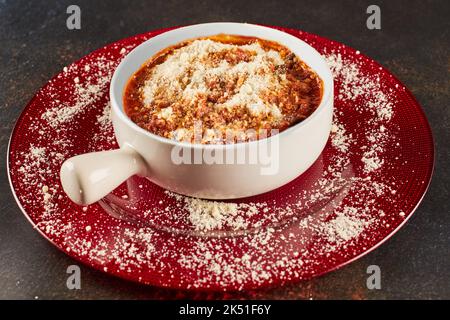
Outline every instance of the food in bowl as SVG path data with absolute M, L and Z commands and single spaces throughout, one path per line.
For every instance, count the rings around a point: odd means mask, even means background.
M 125 56 L 115 71 L 110 84 L 111 118 L 119 149 L 78 155 L 66 160 L 61 167 L 61 182 L 64 190 L 75 203 L 85 205 L 98 201 L 134 174 L 143 176 L 165 189 L 184 195 L 209 199 L 233 199 L 252 196 L 273 190 L 289 182 L 307 170 L 320 155 L 329 137 L 333 113 L 333 80 L 331 72 L 323 58 L 316 50 L 296 37 L 276 29 L 243 23 L 209 23 L 179 28 L 162 33 L 142 43 Z M 291 120 L 277 127 L 284 131 L 265 139 L 240 143 L 187 143 L 181 140 L 162 138 L 163 134 L 173 132 L 162 127 L 157 135 L 132 120 L 125 105 L 124 94 L 136 72 L 148 65 L 150 56 L 162 56 L 155 68 L 174 55 L 177 44 L 192 43 L 198 40 L 211 40 L 217 45 L 232 44 L 241 48 L 246 44 L 236 42 L 218 41 L 217 35 L 238 35 L 244 40 L 254 39 L 248 45 L 259 45 L 264 49 L 264 44 L 275 44 L 272 50 L 279 54 L 285 50 L 287 57 L 291 52 L 312 69 L 307 72 L 315 73 L 321 87 L 319 105 L 300 116 L 293 111 L 289 113 Z M 246 128 L 250 118 L 244 121 L 237 118 L 229 124 L 238 124 L 237 129 Z M 210 119 L 212 124 L 221 124 L 219 120 Z M 250 114 L 250 110 L 240 108 L 246 114 Z M 159 111 L 170 106 L 159 106 Z M 161 119 L 168 115 L 161 113 Z M 182 122 L 179 128 L 186 128 Z M 160 86 L 168 91 L 167 86 Z M 277 73 L 273 71 L 270 76 Z
M 178 141 L 207 144 L 218 144 L 242 142 L 264 138 L 281 131 L 302 121 L 315 111 L 321 102 L 323 83 L 319 76 L 296 55 L 286 47 L 276 42 L 254 37 L 225 34 L 211 36 L 187 40 L 162 50 L 142 65 L 140 69 L 131 76 L 125 88 L 123 100 L 125 112 L 133 122 L 150 132 L 160 136 Z

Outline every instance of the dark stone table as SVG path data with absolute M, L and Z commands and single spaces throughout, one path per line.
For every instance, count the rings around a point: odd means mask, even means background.
M 98 299 L 148 298 L 152 299 L 205 298 L 207 294 L 176 291 L 143 286 L 127 282 L 81 266 L 82 290 L 68 290 L 66 286 L 66 267 L 75 263 L 40 236 L 22 214 L 11 193 L 6 172 L 6 155 L 8 140 L 16 118 L 37 90 L 65 66 L 103 45 L 125 37 L 159 28 L 213 21 L 229 21 L 248 22 L 297 28 L 339 41 L 358 49 L 387 67 L 411 90 L 422 105 L 433 130 L 437 154 L 435 173 L 430 189 L 411 220 L 392 238 L 372 253 L 340 270 L 314 280 L 273 289 L 224 296 L 234 298 L 279 298 L 286 299 L 309 298 L 318 299 L 341 298 L 345 299 L 450 298 L 450 206 L 449 195 L 450 175 L 449 162 L 450 96 L 449 1 L 374 1 L 381 9 L 381 30 L 368 30 L 366 26 L 366 9 L 373 1 L 293 1 L 255 0 L 237 1 L 223 0 L 186 2 L 179 0 L 141 1 L 34 1 L 0 0 L 0 144 L 1 152 L 0 167 L 0 298 L 38 299 Z M 367 290 L 366 285 L 366 267 L 372 264 L 380 265 L 382 275 L 382 290 Z M 82 13 L 81 30 L 71 31 L 66 28 L 66 8 L 71 4 L 79 4 Z M 225 297 L 220 294 L 212 294 L 213 298 Z

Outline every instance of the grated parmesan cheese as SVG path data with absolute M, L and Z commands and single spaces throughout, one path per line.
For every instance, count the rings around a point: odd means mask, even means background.
M 241 78 L 245 79 L 240 87 L 238 92 L 228 98 L 220 107 L 232 108 L 237 105 L 246 105 L 254 113 L 258 114 L 263 112 L 268 113 L 272 112 L 272 107 L 264 104 L 260 97 L 262 90 L 272 90 L 279 89 L 280 85 L 273 73 L 271 67 L 284 64 L 279 52 L 272 50 L 265 51 L 258 43 L 239 46 L 240 49 L 256 52 L 254 59 L 248 62 L 243 61 L 233 65 L 224 60 L 216 67 L 205 66 L 205 60 L 209 54 L 216 53 L 238 47 L 237 45 L 220 43 L 210 40 L 196 40 L 188 45 L 176 50 L 162 63 L 155 67 L 143 90 L 144 103 L 151 104 L 156 94 L 163 90 L 167 91 L 167 94 L 178 100 L 188 100 L 193 99 L 199 94 L 211 94 L 206 82 L 212 78 L 226 79 L 235 78 Z M 184 79 L 191 73 L 189 85 L 185 86 Z M 279 112 L 274 114 L 279 116 Z

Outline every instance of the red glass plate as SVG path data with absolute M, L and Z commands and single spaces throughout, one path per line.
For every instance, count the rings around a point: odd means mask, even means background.
M 9 175 L 12 189 L 24 214 L 42 235 L 67 254 L 85 264 L 113 275 L 142 283 L 173 288 L 215 290 L 243 290 L 278 285 L 327 273 L 356 259 L 374 249 L 397 231 L 411 215 L 425 194 L 433 171 L 434 153 L 431 131 L 423 112 L 411 93 L 389 72 L 371 59 L 342 44 L 300 31 L 278 28 L 305 41 L 317 49 L 328 61 L 335 77 L 335 109 L 333 130 L 329 141 L 321 156 L 308 171 L 290 183 L 274 191 L 255 197 L 240 200 L 228 206 L 218 203 L 212 205 L 224 211 L 217 215 L 209 211 L 200 211 L 197 201 L 169 193 L 145 179 L 134 176 L 99 203 L 83 208 L 72 203 L 63 192 L 59 180 L 60 164 L 68 157 L 90 151 L 111 149 L 117 147 L 109 117 L 108 88 L 113 71 L 123 57 L 138 44 L 166 30 L 155 31 L 119 41 L 96 51 L 69 66 L 47 83 L 32 99 L 19 118 L 12 134 L 8 154 Z

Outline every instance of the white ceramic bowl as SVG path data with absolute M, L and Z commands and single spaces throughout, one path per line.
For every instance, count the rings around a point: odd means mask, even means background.
M 321 153 L 328 139 L 331 127 L 333 108 L 333 81 L 331 73 L 325 61 L 317 51 L 301 40 L 284 32 L 262 26 L 240 23 L 207 23 L 180 28 L 166 32 L 150 39 L 137 47 L 126 56 L 115 71 L 110 85 L 110 97 L 112 108 L 112 119 L 116 138 L 121 148 L 117 150 L 91 153 L 76 156 L 65 161 L 62 166 L 60 175 L 63 188 L 69 197 L 76 203 L 82 205 L 90 204 L 99 200 L 113 190 L 129 177 L 135 174 L 146 177 L 161 187 L 181 194 L 208 199 L 226 199 L 246 197 L 270 191 L 287 183 L 301 174 L 311 166 Z M 305 120 L 270 138 L 258 141 L 223 145 L 208 145 L 181 143 L 152 134 L 133 123 L 123 111 L 123 92 L 129 78 L 150 58 L 160 50 L 188 39 L 213 35 L 221 33 L 256 37 L 275 41 L 287 47 L 297 55 L 319 75 L 324 85 L 322 100 L 318 108 Z M 273 151 L 270 155 L 272 161 L 270 165 L 263 161 L 226 164 L 208 163 L 193 164 L 185 163 L 178 164 L 173 161 L 173 149 L 177 148 L 189 152 L 214 154 L 216 152 L 231 155 L 244 152 L 248 155 L 253 154 L 260 143 L 269 143 Z

